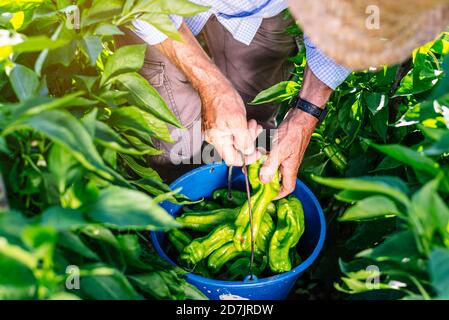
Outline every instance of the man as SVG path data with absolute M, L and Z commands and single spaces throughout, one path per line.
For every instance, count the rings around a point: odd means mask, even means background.
M 195 3 L 210 6 L 210 10 L 184 20 L 176 15 L 171 17 L 183 38 L 182 42 L 172 40 L 146 22 L 134 21 L 135 35 L 129 33 L 119 42 L 134 43 L 145 41 L 148 45 L 145 65 L 141 72 L 159 92 L 187 130 L 182 136 L 173 138 L 178 141 L 188 139 L 186 149 L 188 158 L 200 151 L 198 145 L 192 142 L 194 122 L 202 118 L 205 140 L 213 145 L 227 165 L 240 165 L 254 161 L 260 154 L 254 147 L 254 142 L 262 128 L 273 129 L 276 105 L 252 106 L 247 105 L 260 91 L 288 78 L 290 69 L 288 59 L 296 49 L 295 37 L 284 32 L 285 28 L 294 21 L 284 19 L 283 12 L 288 6 L 285 0 L 258 0 L 254 1 L 236 0 L 221 1 L 211 0 L 194 0 Z M 279 197 L 284 197 L 294 189 L 298 168 L 318 119 L 305 111 L 293 109 L 279 127 L 269 156 L 261 171 L 261 180 L 268 183 L 279 167 L 282 175 L 282 188 Z M 307 63 L 300 97 L 312 104 L 314 108 L 323 108 L 331 93 L 348 76 L 349 70 L 338 65 L 318 51 L 306 37 Z M 165 154 L 152 160 L 170 172 L 170 154 L 173 144 L 158 142 L 158 147 L 164 150 Z M 202 31 L 212 61 L 195 37 Z
M 138 20 L 133 23 L 137 36 L 128 35 L 126 43 L 148 42 L 147 61 L 142 73 L 161 94 L 177 117 L 188 130 L 185 134 L 174 138 L 184 143 L 188 151 L 186 156 L 190 157 L 199 151 L 192 141 L 193 123 L 201 118 L 206 141 L 214 145 L 217 151 L 228 165 L 240 165 L 254 161 L 260 155 L 254 148 L 254 140 L 261 130 L 260 124 L 265 128 L 273 128 L 276 110 L 274 105 L 252 107 L 245 104 L 252 100 L 258 92 L 288 77 L 289 64 L 287 58 L 295 51 L 295 42 L 292 36 L 283 32 L 291 21 L 283 19 L 282 11 L 287 8 L 286 0 L 258 0 L 254 1 L 238 0 L 219 1 L 215 0 L 192 0 L 196 3 L 209 6 L 210 10 L 184 20 L 176 16 L 171 17 L 182 36 L 183 42 L 172 41 L 148 23 Z M 290 111 L 279 127 L 274 138 L 274 146 L 260 173 L 262 182 L 269 182 L 278 168 L 282 176 L 282 187 L 278 198 L 284 197 L 294 189 L 297 172 L 312 133 L 331 93 L 349 74 L 349 69 L 337 64 L 321 52 L 305 37 L 307 64 L 297 106 Z M 343 16 L 353 2 L 346 0 L 342 10 L 330 11 L 329 7 L 338 7 L 339 1 L 326 0 L 327 7 L 319 10 L 321 3 L 313 1 L 293 1 L 297 14 L 320 30 L 320 23 L 326 23 L 325 15 L 329 18 Z M 165 155 L 153 160 L 163 166 L 169 164 L 172 145 L 160 142 L 158 147 L 166 151 Z M 212 60 L 201 47 L 195 37 L 202 31 Z M 342 62 L 346 59 L 341 47 L 338 56 Z M 322 33 L 311 30 L 315 38 L 320 40 Z M 301 12 L 302 7 L 306 8 L 306 13 Z M 389 1 L 377 0 L 381 4 Z M 324 15 L 318 17 L 317 11 Z M 308 16 L 307 12 L 314 13 Z

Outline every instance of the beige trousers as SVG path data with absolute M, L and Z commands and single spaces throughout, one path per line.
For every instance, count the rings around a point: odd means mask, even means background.
M 209 20 L 202 31 L 208 51 L 214 62 L 224 75 L 229 79 L 241 96 L 246 105 L 248 119 L 255 119 L 266 129 L 274 128 L 275 124 L 274 120 L 277 112 L 277 105 L 271 104 L 252 106 L 247 104 L 261 91 L 281 81 L 288 79 L 293 66 L 288 60 L 296 50 L 296 42 L 293 36 L 285 33 L 285 28 L 292 23 L 292 19 L 284 19 L 282 13 L 274 17 L 264 19 L 258 31 L 250 45 L 246 45 L 234 39 L 231 33 L 221 25 L 214 16 Z M 192 159 L 201 159 L 201 103 L 198 93 L 189 82 L 184 74 L 154 47 L 148 45 L 144 66 L 140 72 L 160 94 L 165 100 L 168 106 L 177 117 L 186 129 L 182 130 L 169 126 L 175 144 L 155 140 L 155 147 L 165 151 L 162 155 L 149 158 L 152 164 L 165 180 L 171 180 L 183 172 L 192 168 Z M 115 39 L 118 45 L 141 43 L 144 42 L 132 32 L 127 32 L 125 36 Z M 188 164 L 183 166 L 179 163 Z

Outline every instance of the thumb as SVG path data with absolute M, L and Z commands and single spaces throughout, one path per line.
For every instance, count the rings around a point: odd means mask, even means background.
M 261 181 L 265 184 L 270 182 L 274 177 L 275 174 L 279 167 L 281 160 L 279 156 L 279 152 L 276 150 L 271 150 L 273 151 L 269 153 L 268 157 L 262 166 L 259 173 L 259 177 Z

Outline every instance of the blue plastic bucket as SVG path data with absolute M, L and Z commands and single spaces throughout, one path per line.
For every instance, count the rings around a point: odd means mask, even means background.
M 225 281 L 206 278 L 190 273 L 185 274 L 187 281 L 195 286 L 209 298 L 214 300 L 239 299 L 272 300 L 285 299 L 300 275 L 314 262 L 322 248 L 325 237 L 325 219 L 321 208 L 315 196 L 301 181 L 297 179 L 294 195 L 300 199 L 303 205 L 305 214 L 305 231 L 299 242 L 298 250 L 303 262 L 288 272 L 265 278 L 248 281 Z M 183 187 L 181 192 L 193 200 L 211 197 L 213 190 L 227 186 L 227 175 L 228 167 L 223 163 L 213 163 L 193 170 L 180 177 L 170 185 L 172 189 Z M 164 251 L 166 240 L 165 232 L 152 232 L 151 236 L 155 249 L 161 257 L 176 265 L 167 255 Z M 234 168 L 233 175 L 233 188 L 244 190 L 244 178 L 241 168 Z M 166 201 L 161 203 L 162 207 L 174 217 L 179 213 L 181 206 Z

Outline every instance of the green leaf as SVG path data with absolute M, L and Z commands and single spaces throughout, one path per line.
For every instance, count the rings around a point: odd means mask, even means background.
M 441 180 L 437 178 L 428 182 L 416 192 L 414 194 L 412 198 L 412 206 L 409 211 L 410 219 L 417 235 L 419 235 L 421 243 L 424 245 L 424 250 L 429 250 L 430 246 L 436 242 L 434 235 L 437 231 L 441 236 L 437 238 L 443 240 L 442 246 L 446 243 L 449 244 L 449 232 L 447 228 L 449 221 L 449 209 L 445 203 L 438 194 L 438 188 Z
M 400 161 L 413 168 L 417 170 L 423 171 L 435 176 L 440 172 L 439 165 L 438 163 L 427 157 L 423 154 L 401 145 L 380 145 L 370 142 L 369 144 L 376 149 L 399 161 Z
M 137 1 L 135 5 L 130 11 L 134 13 L 143 12 L 150 12 L 166 14 L 175 14 L 183 16 L 192 16 L 209 9 L 209 7 L 200 5 L 188 0 L 174 0 L 162 1 L 144 0 L 140 0 L 142 1 Z
M 18 44 L 12 46 L 12 48 L 15 53 L 32 52 L 36 52 L 41 51 L 45 49 L 55 49 L 61 47 L 69 42 L 65 39 L 53 40 L 45 36 L 35 36 L 33 37 L 28 37 L 22 42 Z M 0 49 L 2 49 L 1 45 Z
M 393 198 L 406 205 L 410 202 L 407 196 L 408 189 L 406 184 L 399 178 L 387 176 L 375 176 L 371 177 L 369 176 L 358 178 L 327 178 L 312 176 L 313 179 L 319 183 L 334 188 L 365 192 L 373 194 L 382 194 Z
M 143 137 L 148 136 L 154 137 L 167 142 L 174 142 L 171 137 L 170 133 L 166 124 L 149 114 L 136 107 L 121 107 L 113 111 L 109 120 L 112 125 L 120 132 L 131 132 Z
M 101 23 L 103 24 L 99 24 L 95 29 L 94 34 L 97 35 L 105 36 L 118 35 L 124 35 L 124 33 L 116 26 L 112 24 L 106 23 Z
M 94 252 L 82 241 L 80 237 L 72 232 L 64 231 L 59 233 L 58 237 L 58 241 L 57 245 L 66 250 L 69 251 L 68 255 L 72 252 L 76 253 L 83 257 L 93 260 L 100 260 L 99 256 Z
M 132 157 L 125 155 L 120 155 L 125 161 L 128 166 L 137 174 L 141 177 L 147 179 L 153 180 L 162 181 L 161 177 L 159 175 L 155 170 L 148 166 L 145 167 L 137 163 Z
M 75 159 L 65 148 L 58 144 L 54 144 L 51 148 L 48 155 L 48 169 L 52 174 L 56 182 L 58 190 L 61 194 L 65 191 L 69 181 L 71 181 L 73 177 L 77 170 L 75 168 L 78 163 Z
M 81 212 L 79 210 L 68 208 L 63 208 L 58 206 L 54 206 L 46 209 L 42 214 L 40 218 L 40 224 L 53 227 L 59 231 L 66 231 L 78 228 L 88 223 Z
M 148 155 L 160 154 L 159 150 L 149 148 L 145 150 L 138 150 L 134 148 L 124 139 L 116 132 L 106 124 L 100 121 L 96 121 L 95 136 L 95 142 L 105 147 L 116 151 L 121 153 L 133 155 L 139 155 L 150 154 Z M 155 153 L 150 151 L 155 150 Z
M 88 9 L 83 11 L 82 17 L 81 19 L 82 23 L 82 27 L 86 27 L 96 23 L 104 21 L 105 22 L 109 22 L 117 15 L 121 13 L 123 3 L 122 0 L 96 0 L 92 2 L 92 6 Z
M 363 96 L 366 104 L 373 115 L 375 115 L 380 111 L 384 109 L 388 104 L 388 97 L 386 94 L 377 92 L 372 92 L 368 93 L 364 93 Z
M 142 250 L 140 246 L 138 236 L 134 234 L 123 234 L 117 236 L 117 239 L 119 243 L 120 248 L 122 251 L 125 257 L 126 257 L 131 261 L 138 261 L 140 256 L 142 252 Z
M 147 80 L 137 73 L 128 73 L 124 74 L 121 74 L 113 79 L 128 91 L 131 99 L 134 104 L 143 110 L 153 114 L 154 116 L 175 126 L 181 128 L 181 124 L 174 114 L 170 110 L 160 95 L 147 81 Z
M 140 300 L 142 298 L 135 290 L 123 274 L 114 268 L 112 275 L 93 275 L 81 276 L 80 288 L 83 294 L 89 299 L 102 300 Z
M 77 105 L 79 97 L 83 92 L 77 92 L 72 94 L 69 94 L 63 97 L 54 99 L 55 98 L 37 96 L 33 99 L 29 100 L 16 104 L 7 104 L 0 108 L 0 112 L 3 114 L 7 124 L 12 124 L 12 122 L 25 118 L 36 115 L 49 110 L 65 108 Z
M 372 219 L 381 218 L 389 216 L 401 215 L 396 205 L 393 201 L 386 197 L 382 196 L 372 196 L 362 200 L 358 202 L 353 206 L 346 210 L 342 217 L 338 220 L 345 221 L 360 221 Z
M 359 257 L 368 258 L 380 261 L 393 261 L 401 263 L 405 263 L 419 256 L 419 253 L 416 246 L 415 239 L 413 233 L 409 230 L 396 233 L 390 236 L 383 242 L 375 248 L 366 250 L 361 252 L 356 256 Z
M 255 105 L 267 103 L 275 101 L 278 102 L 288 100 L 294 96 L 299 92 L 299 84 L 293 81 L 283 81 L 271 87 L 260 92 L 253 100 L 250 104 Z
M 20 101 L 24 101 L 29 99 L 36 95 L 40 84 L 39 79 L 36 73 L 32 70 L 22 65 L 17 64 L 12 70 L 9 76 L 10 81 L 13 88 L 17 96 Z
M 424 154 L 434 156 L 436 155 L 440 155 L 444 153 L 449 152 L 449 132 L 446 130 L 443 131 L 445 132 L 440 135 L 442 136 L 437 137 L 436 142 L 435 142 L 424 150 Z
M 95 66 L 98 57 L 103 49 L 103 47 L 101 39 L 97 36 L 85 36 L 80 43 L 81 45 L 81 49 L 89 58 L 91 66 Z
M 152 199 L 143 193 L 138 191 L 117 187 L 103 190 L 96 202 L 90 205 L 86 210 L 87 216 L 93 220 L 118 229 L 153 230 L 166 230 L 180 225 L 168 214 Z
M 5 238 L 0 237 L 0 274 L 2 275 L 0 278 L 0 300 L 11 299 L 30 299 L 34 297 L 37 287 L 37 282 L 33 273 L 30 268 L 34 267 L 36 262 L 30 253 L 16 246 L 9 244 Z
M 178 31 L 173 22 L 167 14 L 150 13 L 146 13 L 139 16 L 139 20 L 149 22 L 153 26 L 173 40 L 182 41 L 182 39 Z
M 102 86 L 109 80 L 113 77 L 124 73 L 133 72 L 137 72 L 142 68 L 144 61 L 146 48 L 146 44 L 141 44 L 137 45 L 129 45 L 121 47 L 115 51 L 113 55 L 109 57 L 106 63 L 103 74 L 101 79 L 100 86 Z
M 445 299 L 449 298 L 449 249 L 445 248 L 437 248 L 432 251 L 429 258 L 429 270 L 433 287 L 436 288 L 438 295 Z
M 158 272 L 150 272 L 150 273 L 134 275 L 129 277 L 132 283 L 133 283 L 140 289 L 145 292 L 149 294 L 156 299 L 173 299 L 168 286 Z

